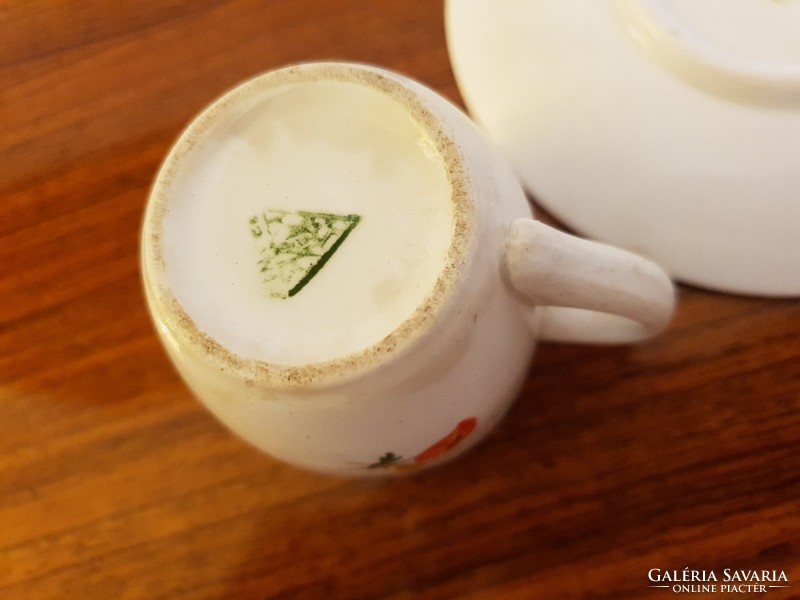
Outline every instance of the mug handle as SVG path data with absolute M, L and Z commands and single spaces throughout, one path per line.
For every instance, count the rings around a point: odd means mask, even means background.
M 628 251 L 569 235 L 532 219 L 519 218 L 511 224 L 506 239 L 505 265 L 511 285 L 532 305 L 538 306 L 538 339 L 548 341 L 615 344 L 641 341 L 656 335 L 665 329 L 671 319 L 675 304 L 675 289 L 668 275 L 656 264 Z

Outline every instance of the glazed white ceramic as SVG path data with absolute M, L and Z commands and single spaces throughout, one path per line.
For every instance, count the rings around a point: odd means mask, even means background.
M 228 427 L 265 452 L 299 466 L 331 473 L 366 475 L 415 471 L 454 457 L 479 441 L 506 412 L 529 368 L 536 338 L 599 342 L 633 342 L 659 333 L 670 319 L 675 295 L 670 280 L 659 267 L 633 254 L 567 235 L 532 220 L 529 206 L 517 181 L 470 121 L 455 107 L 419 83 L 380 69 L 352 64 L 322 63 L 291 67 L 257 77 L 223 96 L 193 121 L 167 156 L 150 194 L 142 235 L 142 269 L 149 308 L 170 358 L 195 394 Z M 369 89 L 386 97 L 425 135 L 420 148 L 446 172 L 453 218 L 446 234 L 448 252 L 424 300 L 410 312 L 404 322 L 378 342 L 322 362 L 263 361 L 235 352 L 197 325 L 191 302 L 180 303 L 171 285 L 175 251 L 164 223 L 175 217 L 175 197 L 184 165 L 196 163 L 198 149 L 215 136 L 231 135 L 239 106 L 258 106 L 267 111 L 284 91 L 322 81 L 335 83 L 340 91 Z M 223 214 L 203 224 L 194 247 L 183 248 L 184 258 L 201 254 L 200 244 L 208 246 L 237 273 Z M 221 309 L 223 323 L 258 343 L 272 335 Z M 312 308 L 334 319 L 337 297 L 347 298 L 351 285 L 331 286 L 328 300 Z M 230 180 L 230 193 L 219 201 L 231 203 L 229 213 L 235 215 L 238 196 L 247 193 Z M 314 179 L 318 167 L 306 165 L 297 177 Z M 355 232 L 342 246 L 356 249 L 362 241 Z M 333 273 L 347 263 L 333 258 L 327 268 Z M 345 281 L 356 275 L 340 272 Z
M 450 0 L 446 5 L 448 43 L 455 74 L 471 115 L 488 131 L 534 198 L 579 232 L 644 254 L 684 281 L 722 291 L 771 296 L 800 295 L 800 27 L 800 2 L 793 0 L 609 0 L 588 3 L 580 0 Z

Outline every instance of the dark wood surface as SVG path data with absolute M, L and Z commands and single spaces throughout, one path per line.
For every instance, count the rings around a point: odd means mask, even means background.
M 191 397 L 166 360 L 145 312 L 138 272 L 138 233 L 149 184 L 170 143 L 197 110 L 240 80 L 298 60 L 345 59 L 378 64 L 412 76 L 460 103 L 447 58 L 440 2 L 424 0 L 277 0 L 270 2 L 10 2 L 0 6 L 0 409 L 0 599 L 454 598 L 667 598 L 671 590 L 648 588 L 648 570 L 784 570 L 790 587 L 734 597 L 800 598 L 800 303 L 793 300 L 746 299 L 682 287 L 676 320 L 665 336 L 631 349 L 540 345 L 524 389 L 506 420 L 481 446 L 456 463 L 414 478 L 386 481 L 337 479 L 300 471 L 263 456 L 229 434 Z

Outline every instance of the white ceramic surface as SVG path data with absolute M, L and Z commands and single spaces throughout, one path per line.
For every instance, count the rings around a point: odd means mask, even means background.
M 683 281 L 722 291 L 771 296 L 800 295 L 800 3 L 795 0 L 497 0 L 449 0 L 446 5 L 447 40 L 456 77 L 471 115 L 489 132 L 533 197 L 576 231 L 642 253 L 658 262 Z
M 450 459 L 478 442 L 508 409 L 527 371 L 536 338 L 591 342 L 633 342 L 654 335 L 665 327 L 673 310 L 674 292 L 666 274 L 652 263 L 629 253 L 567 235 L 532 220 L 529 205 L 511 171 L 459 110 L 421 84 L 377 68 L 325 62 L 292 67 L 257 77 L 217 100 L 188 127 L 164 162 L 149 199 L 142 236 L 142 269 L 149 308 L 170 357 L 195 394 L 224 424 L 262 450 L 297 465 L 331 473 L 363 475 L 409 472 Z M 220 192 L 202 200 L 209 170 L 217 173 L 223 156 L 206 152 L 222 141 L 249 135 L 260 125 L 249 118 L 255 114 L 270 115 L 288 90 L 294 94 L 291 104 L 305 101 L 303 91 L 325 81 L 324 90 L 352 95 L 354 102 L 366 99 L 355 115 L 393 131 L 411 127 L 419 142 L 418 151 L 446 173 L 448 190 L 443 200 L 452 210 L 451 224 L 441 232 L 449 249 L 435 284 L 405 280 L 404 286 L 430 285 L 425 298 L 396 329 L 381 339 L 322 362 L 304 362 L 295 355 L 271 362 L 261 358 L 261 344 L 271 351 L 303 326 L 302 314 L 288 319 L 281 334 L 247 316 L 246 302 L 257 301 L 264 311 L 280 310 L 301 298 L 313 299 L 305 314 L 335 320 L 343 316 L 339 308 L 360 285 L 379 285 L 382 271 L 363 274 L 352 271 L 359 252 L 383 254 L 379 240 L 368 230 L 381 220 L 365 217 L 343 243 L 324 270 L 332 279 L 312 281 L 294 297 L 268 287 L 259 297 L 260 272 L 247 257 L 234 238 L 248 237 L 249 196 L 260 199 L 269 215 L 295 200 L 289 187 L 272 196 L 277 177 L 288 175 L 302 189 L 323 172 L 328 198 L 334 198 L 337 180 L 359 185 L 366 176 L 381 178 L 392 157 L 374 161 L 374 170 L 352 175 L 324 171 L 341 158 L 337 149 L 327 160 L 304 161 L 302 156 L 261 181 L 235 170 L 222 171 Z M 201 260 L 196 282 L 179 293 L 174 291 L 195 259 Z M 355 124 L 339 130 L 346 148 L 370 153 L 373 147 L 348 137 Z M 220 332 L 234 333 L 245 350 L 233 351 Z M 217 309 L 218 323 L 211 323 L 198 304 Z M 319 147 L 314 130 L 303 132 L 310 149 Z M 421 230 L 417 239 L 408 239 L 409 253 L 426 239 Z M 203 175 L 203 189 L 185 185 L 195 175 Z M 194 218 L 193 202 L 211 217 Z M 377 200 L 366 197 L 359 201 L 365 210 Z M 257 142 L 267 148 L 272 143 L 263 135 Z M 269 173 L 268 165 L 260 165 L 255 173 Z M 226 207 L 216 212 L 214 198 Z M 186 297 L 187 288 L 201 295 Z

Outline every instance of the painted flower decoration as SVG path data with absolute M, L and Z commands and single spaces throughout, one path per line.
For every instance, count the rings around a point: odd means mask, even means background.
M 477 425 L 477 420 L 474 416 L 461 420 L 452 431 L 432 445 L 418 454 L 412 459 L 406 459 L 392 452 L 387 452 L 375 462 L 366 466 L 370 469 L 391 469 L 399 471 L 409 471 L 425 463 L 439 458 L 457 446 L 474 431 Z

